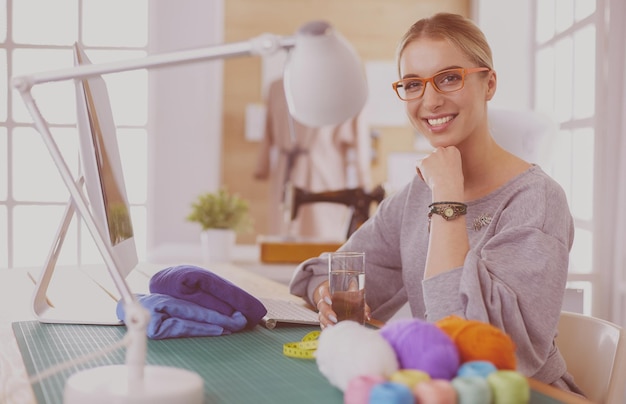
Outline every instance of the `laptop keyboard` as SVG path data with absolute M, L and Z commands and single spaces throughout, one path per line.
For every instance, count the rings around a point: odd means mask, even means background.
M 276 327 L 280 323 L 284 323 L 310 325 L 319 325 L 318 313 L 299 304 L 288 300 L 265 298 L 258 299 L 264 304 L 268 312 L 263 319 L 263 323 L 267 328 L 272 329 Z

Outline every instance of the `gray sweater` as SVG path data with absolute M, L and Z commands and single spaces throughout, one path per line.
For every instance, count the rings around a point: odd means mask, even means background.
M 566 370 L 566 365 L 554 343 L 568 270 L 569 252 L 573 242 L 574 226 L 565 195 L 560 186 L 537 166 L 532 167 L 485 197 L 467 202 L 467 221 L 470 249 L 462 266 L 424 280 L 425 263 L 429 239 L 428 228 L 428 205 L 432 202 L 430 190 L 419 177 L 381 203 L 376 212 L 340 249 L 348 251 L 364 251 L 366 255 L 366 299 L 375 319 L 386 321 L 408 300 L 413 317 L 433 322 L 452 314 L 493 324 L 511 336 L 516 345 L 518 369 L 523 374 L 564 389 L 579 392 Z M 316 257 L 301 263 L 295 271 L 290 284 L 290 293 L 304 298 L 313 305 L 312 296 L 316 287 L 328 278 L 326 258 Z

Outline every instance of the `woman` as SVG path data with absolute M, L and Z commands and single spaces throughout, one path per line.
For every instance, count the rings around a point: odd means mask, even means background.
M 565 390 L 581 393 L 567 372 L 565 363 L 553 342 L 561 308 L 568 268 L 568 258 L 574 235 L 573 222 L 564 193 L 560 186 L 537 166 L 521 159 L 496 144 L 489 131 L 487 102 L 495 95 L 497 84 L 490 48 L 483 34 L 473 22 L 458 15 L 441 13 L 415 23 L 404 36 L 398 48 L 398 67 L 401 80 L 393 84 L 398 96 L 406 102 L 406 112 L 413 126 L 428 139 L 434 150 L 417 164 L 417 175 L 406 187 L 384 200 L 373 217 L 367 222 L 341 247 L 344 251 L 366 251 L 367 303 L 374 318 L 386 321 L 408 300 L 413 316 L 433 322 L 449 315 L 489 322 L 510 335 L 517 346 L 518 370 L 526 375 Z M 327 286 L 327 263 L 323 256 L 304 261 L 295 272 L 290 287 L 291 293 L 303 297 L 319 309 L 322 328 L 336 323 Z

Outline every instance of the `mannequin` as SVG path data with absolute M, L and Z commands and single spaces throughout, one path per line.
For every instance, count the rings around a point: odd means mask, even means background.
M 306 205 L 299 209 L 298 216 L 292 222 L 283 218 L 283 201 L 286 184 L 290 181 L 292 185 L 312 192 L 344 189 L 348 187 L 362 187 L 368 191 L 370 187 L 370 151 L 371 143 L 369 130 L 364 123 L 362 117 L 358 116 L 340 125 L 312 128 L 301 124 L 289 115 L 282 79 L 271 82 L 268 90 L 266 126 L 258 157 L 257 165 L 254 175 L 257 180 L 269 180 L 270 201 L 268 235 L 323 239 L 328 240 L 344 240 L 350 216 L 350 210 L 344 205 L 323 202 Z

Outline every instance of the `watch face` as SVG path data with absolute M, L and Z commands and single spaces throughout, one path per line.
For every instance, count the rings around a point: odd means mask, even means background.
M 452 207 L 446 207 L 443 212 L 445 216 L 449 218 L 453 216 L 454 215 L 454 211 Z

